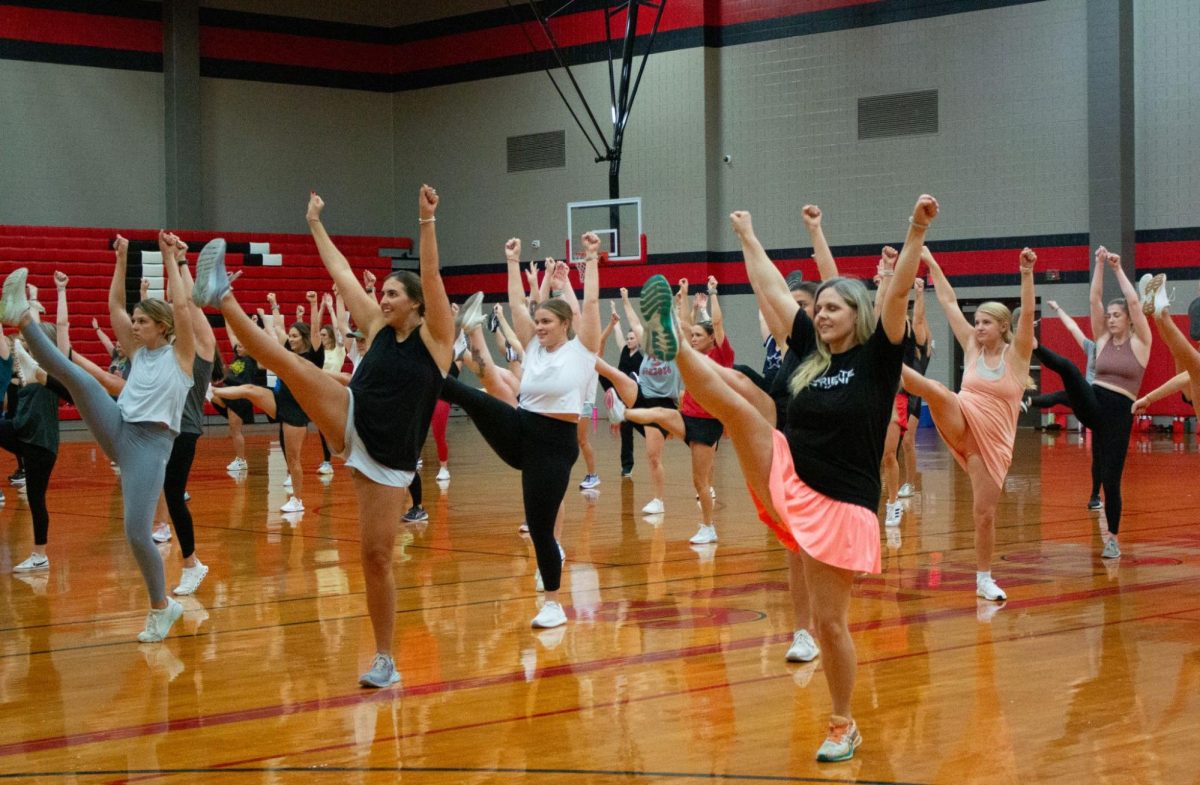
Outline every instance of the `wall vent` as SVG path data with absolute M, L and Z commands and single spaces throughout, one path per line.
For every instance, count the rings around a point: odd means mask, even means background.
M 938 133 L 938 90 L 928 90 L 862 98 L 858 99 L 858 140 Z
M 565 130 L 507 137 L 507 169 L 509 173 L 556 168 L 565 168 Z

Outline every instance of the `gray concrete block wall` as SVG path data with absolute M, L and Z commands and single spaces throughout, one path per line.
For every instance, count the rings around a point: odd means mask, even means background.
M 164 171 L 163 74 L 7 60 L 0 60 L 0 223 L 93 226 L 158 226 L 165 216 Z
M 1086 68 L 1083 0 L 1061 0 L 910 22 L 757 43 L 722 50 L 722 147 L 734 157 L 733 165 L 719 170 L 719 215 L 739 207 L 751 209 L 768 245 L 796 244 L 796 209 L 807 200 L 819 203 L 829 213 L 831 242 L 873 243 L 896 239 L 916 195 L 934 192 L 945 206 L 936 231 L 939 237 L 966 238 L 1085 231 L 1087 219 Z M 939 90 L 940 129 L 936 135 L 857 141 L 856 98 L 925 89 Z M 734 237 L 725 233 L 722 248 L 735 249 Z
M 349 234 L 415 234 L 415 227 L 398 224 L 393 192 L 392 96 L 388 94 L 221 79 L 201 80 L 203 202 L 206 226 L 233 231 L 306 232 L 304 217 L 309 190 L 317 190 L 327 201 L 330 232 Z
M 1189 0 L 1139 0 L 1134 6 L 1135 50 L 1137 197 L 1137 229 L 1150 229 L 1200 226 L 1200 101 L 1200 47 L 1195 46 L 1200 37 L 1200 4 Z
M 439 222 L 439 248 L 445 265 L 473 264 L 503 261 L 502 246 L 507 237 L 520 236 L 525 242 L 524 257 L 530 257 L 529 240 L 542 240 L 542 255 L 562 256 L 566 232 L 566 203 L 608 197 L 608 164 L 594 162 L 595 155 L 561 103 L 544 72 L 399 93 L 395 98 L 396 197 L 401 231 L 415 231 L 417 189 L 423 180 L 437 185 L 445 200 L 445 219 Z M 705 248 L 705 111 L 702 79 L 703 49 L 657 54 L 648 66 L 626 133 L 626 154 L 621 173 L 621 196 L 643 196 L 644 218 L 652 253 Z M 506 172 L 506 140 L 509 136 L 566 129 L 566 168 L 513 173 Z M 607 65 L 595 64 L 573 70 L 610 140 Z

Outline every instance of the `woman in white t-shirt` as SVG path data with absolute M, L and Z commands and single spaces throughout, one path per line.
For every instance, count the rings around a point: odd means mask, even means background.
M 517 405 L 447 378 L 441 397 L 465 409 L 485 439 L 507 464 L 521 471 L 525 514 L 545 589 L 545 602 L 531 624 L 542 629 L 566 624 L 566 616 L 558 600 L 563 553 L 554 536 L 555 523 L 570 480 L 571 468 L 580 454 L 575 434 L 586 386 L 594 369 L 600 334 L 598 269 L 600 240 L 593 232 L 582 236 L 586 255 L 584 278 L 584 299 L 578 313 L 563 299 L 554 298 L 541 302 L 531 316 L 524 304 L 524 292 L 519 264 L 521 244 L 516 238 L 508 241 L 505 247 L 508 269 L 508 291 L 515 332 L 526 348 Z M 477 300 L 461 314 L 463 330 L 468 333 L 483 320 Z
M 179 237 L 162 231 L 157 236 L 172 304 L 154 298 L 142 299 L 129 315 L 124 304 L 128 240 L 118 235 L 114 245 L 116 260 L 108 302 L 113 331 L 131 362 L 131 372 L 116 402 L 99 382 L 60 351 L 38 325 L 26 297 L 26 268 L 17 269 L 5 279 L 0 307 L 0 322 L 19 327 L 31 353 L 46 373 L 60 381 L 71 394 L 78 411 L 103 451 L 120 466 L 125 534 L 145 584 L 151 606 L 139 642 L 160 642 L 183 613 L 181 604 L 167 596 L 163 560 L 151 536 L 155 506 L 163 485 L 167 463 L 180 428 L 185 399 L 193 384 L 194 342 L 189 290 L 175 263 Z

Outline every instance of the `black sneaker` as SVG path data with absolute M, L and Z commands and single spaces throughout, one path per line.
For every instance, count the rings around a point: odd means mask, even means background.
M 1087 507 L 1090 510 L 1094 511 L 1103 509 L 1103 504 L 1099 496 L 1092 496 L 1089 501 Z
M 19 469 L 9 476 L 10 484 L 17 487 L 23 487 L 26 483 L 25 472 Z
M 402 521 L 411 523 L 428 521 L 429 517 L 428 512 L 421 506 L 414 505 L 402 516 Z

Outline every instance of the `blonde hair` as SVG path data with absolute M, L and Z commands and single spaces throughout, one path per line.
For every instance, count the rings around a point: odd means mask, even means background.
M 1012 313 L 1009 308 L 1001 303 L 994 301 L 988 301 L 979 305 L 976 312 L 985 314 L 993 319 L 1006 325 L 1002 336 L 1005 343 L 1011 344 L 1013 339 Z
M 137 303 L 134 310 L 140 310 L 150 319 L 156 323 L 162 324 L 166 326 L 165 338 L 169 340 L 174 336 L 174 324 L 172 307 L 163 300 L 156 298 L 147 298 Z
M 817 290 L 814 300 L 818 302 L 821 295 L 826 289 L 832 289 L 851 307 L 857 312 L 853 331 L 857 346 L 867 342 L 876 329 L 876 320 L 870 295 L 865 285 L 860 280 L 841 277 L 836 277 L 823 282 Z M 815 350 L 805 357 L 789 381 L 789 389 L 792 395 L 798 394 L 813 381 L 825 373 L 831 365 L 832 353 L 827 345 L 814 330 Z

